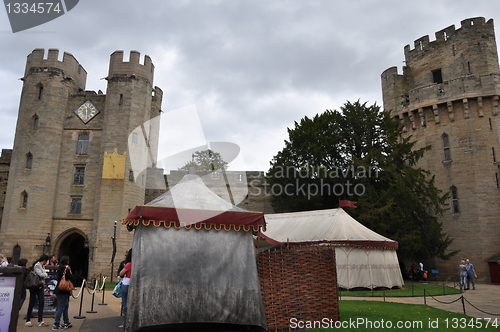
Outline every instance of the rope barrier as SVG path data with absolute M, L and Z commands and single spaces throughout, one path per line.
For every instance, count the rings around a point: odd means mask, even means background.
M 429 293 L 427 293 L 429 296 L 437 302 L 444 304 L 451 304 L 456 302 L 462 298 L 464 296 L 461 296 L 455 300 L 450 302 L 446 302 L 438 300 L 432 295 Z
M 75 297 L 72 292 L 71 295 L 74 299 L 78 299 L 79 298 L 81 294 L 83 289 L 86 282 L 86 279 L 83 279 L 82 284 L 80 287 L 78 295 Z
M 103 276 L 102 279 L 103 277 L 101 288 L 100 286 L 100 291 L 102 291 L 103 290 L 105 285 L 105 281 L 107 277 L 108 276 Z
M 494 316 L 500 316 L 500 314 L 496 314 L 490 313 L 480 309 L 475 306 L 464 297 L 464 300 L 470 305 L 477 310 L 483 313 Z
M 444 304 L 452 304 L 460 300 L 467 302 L 468 304 L 477 310 L 483 313 L 494 316 L 500 316 L 500 314 L 488 313 L 490 312 L 485 311 L 480 309 L 474 305 L 463 296 L 463 295 L 456 299 L 456 300 L 449 302 L 447 302 L 441 301 L 437 299 L 432 295 L 428 293 L 429 296 L 434 300 L 439 303 Z M 464 310 L 465 312 L 465 307 Z
M 88 293 L 91 295 L 93 295 L 96 291 L 98 283 L 97 279 L 94 283 L 94 288 L 91 292 L 87 286 L 87 289 Z

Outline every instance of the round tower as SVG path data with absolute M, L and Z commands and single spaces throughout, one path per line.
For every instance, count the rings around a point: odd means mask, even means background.
M 59 174 L 60 149 L 63 136 L 63 124 L 66 114 L 66 106 L 69 96 L 85 88 L 86 77 L 87 73 L 74 57 L 65 52 L 61 62 L 58 58 L 60 52 L 56 49 L 49 49 L 47 57 L 44 57 L 44 49 L 35 49 L 27 58 L 17 122 L 6 196 L 2 230 L 0 237 L 2 248 L 10 250 L 19 243 L 19 232 L 26 235 L 22 252 L 26 255 L 39 255 L 41 251 L 36 247 L 45 242 L 48 233 L 52 233 L 53 204 L 56 196 L 56 185 Z
M 439 278 L 458 279 L 457 265 L 461 258 L 469 258 L 475 266 L 481 282 L 490 282 L 488 259 L 500 254 L 500 225 L 497 217 L 500 213 L 500 175 L 498 163 L 500 156 L 500 119 L 498 115 L 498 103 L 500 92 L 500 73 L 493 21 L 478 17 L 463 20 L 459 29 L 453 25 L 435 33 L 435 41 L 429 41 L 428 35 L 415 40 L 413 50 L 408 44 L 404 49 L 406 64 L 401 75 L 394 66 L 381 74 L 384 108 L 391 111 L 394 118 L 402 122 L 405 135 L 411 135 L 417 142 L 416 148 L 432 145 L 432 149 L 426 153 L 419 165 L 435 175 L 437 187 L 444 192 L 450 192 L 449 209 L 441 219 L 444 230 L 454 240 L 449 250 L 460 250 L 459 254 L 449 261 L 436 260 L 428 262 L 427 267 L 440 270 Z

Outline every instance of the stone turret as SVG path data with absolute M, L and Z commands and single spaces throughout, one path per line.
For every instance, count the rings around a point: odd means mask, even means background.
M 419 165 L 434 174 L 436 186 L 444 192 L 450 192 L 449 209 L 441 219 L 444 230 L 454 240 L 449 250 L 460 250 L 459 256 L 452 261 L 430 260 L 425 266 L 441 270 L 440 278 L 457 279 L 457 260 L 470 257 L 482 282 L 490 282 L 487 260 L 492 256 L 500 254 L 500 227 L 497 219 L 500 212 L 500 172 L 498 155 L 500 151 L 500 121 L 498 106 L 500 91 L 500 74 L 493 22 L 480 17 L 463 20 L 459 29 L 452 25 L 435 33 L 436 40 L 430 41 L 428 35 L 415 40 L 413 50 L 408 44 L 404 49 L 406 62 L 401 75 L 394 66 L 386 70 L 381 74 L 384 109 L 391 111 L 394 118 L 402 122 L 404 134 L 416 140 L 416 149 L 429 145 L 433 148 L 425 154 Z

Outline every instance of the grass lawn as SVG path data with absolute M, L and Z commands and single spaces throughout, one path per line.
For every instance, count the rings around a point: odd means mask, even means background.
M 441 310 L 430 306 L 387 302 L 373 301 L 340 300 L 340 311 L 341 319 L 344 325 L 330 328 L 328 325 L 318 326 L 328 328 L 321 328 L 309 329 L 306 331 L 354 331 L 358 332 L 373 331 L 416 331 L 420 332 L 441 331 L 500 331 L 500 317 L 491 317 L 491 321 L 477 319 L 461 314 Z M 315 327 L 307 325 L 303 327 Z
M 426 294 L 430 294 L 434 296 L 441 295 L 459 294 L 461 290 L 439 284 L 412 283 L 410 284 L 406 284 L 403 288 L 399 289 L 389 290 L 374 290 L 373 292 L 369 290 L 363 291 L 341 291 L 341 296 L 353 296 L 370 297 L 375 296 L 379 297 L 388 296 L 399 297 L 424 296 L 424 289 L 426 290 Z

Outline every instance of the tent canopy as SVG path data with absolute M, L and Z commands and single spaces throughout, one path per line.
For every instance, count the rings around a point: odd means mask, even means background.
M 352 246 L 365 247 L 390 248 L 397 249 L 398 243 L 371 230 L 354 219 L 341 208 L 335 209 L 310 211 L 276 214 L 266 214 L 265 219 L 267 223 L 266 231 L 260 234 L 267 240 L 273 244 L 282 243 L 294 243 L 325 242 Z
M 152 225 L 158 227 L 162 225 L 167 228 L 172 227 L 178 228 L 183 227 L 188 229 L 192 227 L 197 229 L 206 228 L 204 229 L 228 230 L 233 229 L 238 231 L 242 229 L 246 231 L 257 231 L 266 225 L 262 213 L 256 212 L 249 212 L 231 204 L 224 200 L 207 188 L 199 176 L 188 174 L 175 186 L 171 190 L 160 196 L 144 206 L 138 206 L 132 210 L 129 215 L 121 222 L 131 228 L 137 227 L 140 224 L 147 226 Z
M 342 209 L 336 209 L 265 215 L 266 225 L 266 230 L 258 234 L 270 244 L 291 246 L 321 243 L 335 245 L 335 250 L 338 286 L 348 289 L 357 287 L 370 288 L 385 287 L 390 288 L 403 286 L 403 281 L 396 252 L 398 246 L 397 242 L 383 236 L 371 230 L 358 222 Z

